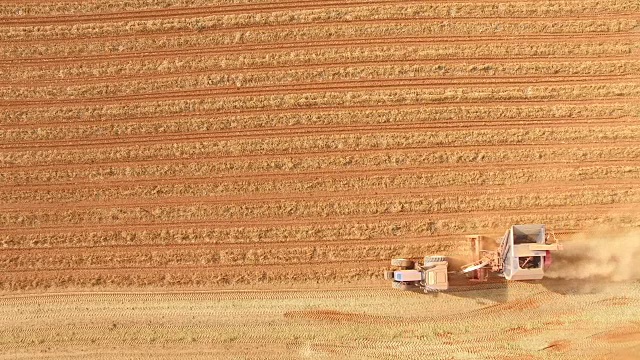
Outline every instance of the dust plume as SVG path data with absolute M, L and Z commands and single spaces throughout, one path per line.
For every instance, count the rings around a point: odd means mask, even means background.
M 564 242 L 564 251 L 553 252 L 553 263 L 545 275 L 551 278 L 574 279 L 605 279 L 611 281 L 617 281 L 640 280 L 640 230 L 635 230 L 623 232 L 617 231 L 598 230 L 585 233 L 577 234 L 569 241 Z

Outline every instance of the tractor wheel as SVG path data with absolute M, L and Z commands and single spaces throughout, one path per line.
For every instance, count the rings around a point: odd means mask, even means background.
M 410 269 L 414 267 L 414 262 L 410 260 L 404 259 L 398 258 L 400 259 L 393 259 L 391 260 L 391 264 L 392 266 L 396 266 L 405 269 Z
M 384 271 L 384 279 L 387 280 L 393 280 L 394 278 L 394 271 Z
M 396 289 L 403 291 L 407 291 L 411 290 L 412 287 L 410 285 L 400 282 L 396 282 L 394 281 L 392 285 L 393 288 Z

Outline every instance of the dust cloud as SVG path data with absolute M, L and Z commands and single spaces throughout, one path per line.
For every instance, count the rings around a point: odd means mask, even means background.
M 640 230 L 622 232 L 618 231 L 602 229 L 574 235 L 571 240 L 563 243 L 564 250 L 553 253 L 553 262 L 550 268 L 545 272 L 545 276 L 552 278 L 565 279 L 600 279 L 612 281 L 621 281 L 640 280 Z

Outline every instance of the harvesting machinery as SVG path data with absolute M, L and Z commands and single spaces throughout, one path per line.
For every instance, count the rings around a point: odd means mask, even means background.
M 398 269 L 385 271 L 385 279 L 393 281 L 392 287 L 402 290 L 411 290 L 417 287 L 421 288 L 426 292 L 448 290 L 448 263 L 444 256 L 425 256 L 423 264 L 406 259 L 392 259 L 391 265 Z
M 461 267 L 461 272 L 467 276 L 471 281 L 487 281 L 490 271 L 509 280 L 538 280 L 544 278 L 544 270 L 551 265 L 551 251 L 562 250 L 562 246 L 556 238 L 553 232 L 547 232 L 544 224 L 529 224 L 527 225 L 514 225 L 499 239 L 497 248 L 484 250 L 483 236 L 477 235 L 467 236 L 471 243 L 474 261 Z M 408 259 L 391 259 L 391 265 L 395 268 L 384 272 L 385 279 L 393 281 L 393 287 L 402 290 L 422 289 L 426 292 L 447 290 L 449 285 L 448 262 L 444 256 L 426 256 L 422 264 Z

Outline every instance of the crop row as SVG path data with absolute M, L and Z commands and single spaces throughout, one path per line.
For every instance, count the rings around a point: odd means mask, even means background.
M 213 4 L 210 0 L 130 0 L 125 2 L 114 0 L 107 0 L 98 2 L 36 2 L 14 3 L 6 3 L 0 4 L 0 15 L 8 17 L 17 17 L 26 15 L 35 16 L 67 15 L 73 13 L 80 14 L 103 13 L 115 13 L 123 11 L 159 10 L 173 7 L 177 7 L 181 8 L 190 7 L 196 8 Z M 215 0 L 215 4 L 220 6 L 267 3 L 272 3 L 272 0 Z
M 640 73 L 640 60 L 570 63 L 561 63 L 487 64 L 482 66 L 463 64 L 433 65 L 422 64 L 400 65 L 357 66 L 293 70 L 288 69 L 240 73 L 227 73 L 199 75 L 182 74 L 178 76 L 155 79 L 148 78 L 118 83 L 97 83 L 77 85 L 53 85 L 34 87 L 13 87 L 0 89 L 0 96 L 6 100 L 51 98 L 58 99 L 73 98 L 119 96 L 142 93 L 205 89 L 217 90 L 221 87 L 255 87 L 270 86 L 303 83 L 310 85 L 321 84 L 328 81 L 334 82 L 391 79 L 430 79 L 448 82 L 450 86 L 455 86 L 457 82 L 478 82 L 478 79 L 465 79 L 465 77 L 485 77 L 480 82 L 507 81 L 512 81 L 517 79 L 500 79 L 500 77 L 527 76 L 547 76 L 549 81 L 554 77 L 566 75 L 575 76 L 602 76 L 631 75 Z M 541 79 L 523 79 L 530 84 L 534 84 Z M 449 77 L 460 77 L 463 79 L 449 79 Z
M 265 269 L 258 266 L 249 268 L 241 267 L 234 271 L 226 269 L 209 269 L 198 271 L 192 269 L 185 271 L 180 271 L 176 269 L 157 270 L 153 271 L 142 269 L 125 272 L 121 271 L 74 272 L 69 273 L 51 272 L 42 272 L 22 274 L 0 274 L 0 290 L 13 292 L 20 291 L 54 289 L 87 289 L 160 288 L 165 289 L 178 288 L 201 288 L 208 289 L 228 286 L 269 284 L 271 286 L 278 284 L 297 285 L 301 283 L 322 283 L 329 284 L 344 283 L 362 280 L 379 279 L 383 267 L 373 267 L 365 263 L 352 262 L 339 267 L 326 268 L 305 266 L 303 270 L 296 268 L 273 268 Z
M 627 32 L 637 28 L 640 20 L 630 19 L 587 20 L 570 20 L 553 23 L 545 20 L 510 22 L 497 20 L 472 22 L 449 22 L 381 23 L 377 24 L 365 23 L 361 25 L 351 23 L 302 27 L 287 30 L 266 28 L 249 31 L 243 30 L 212 35 L 203 34 L 187 35 L 181 33 L 176 37 L 136 37 L 129 39 L 98 41 L 94 39 L 85 43 L 72 42 L 64 43 L 39 43 L 28 46 L 17 44 L 6 45 L 0 48 L 0 56 L 10 59 L 46 57 L 101 55 L 109 55 L 143 51 L 150 52 L 185 49 L 212 48 L 227 46 L 232 47 L 232 52 L 247 52 L 242 46 L 271 44 L 277 49 L 283 43 L 299 42 L 298 49 L 308 47 L 308 42 L 322 41 L 323 47 L 331 46 L 323 43 L 343 39 L 369 39 L 390 38 L 392 43 L 394 37 L 435 37 L 447 34 L 443 39 L 447 41 L 451 37 L 462 37 L 483 34 L 487 36 L 528 35 L 591 33 L 608 33 Z
M 345 65 L 328 64 L 321 66 L 288 67 L 286 71 L 275 69 L 248 69 L 236 68 L 222 69 L 219 63 L 213 63 L 217 56 L 213 56 L 214 60 L 210 58 L 164 60 L 160 61 L 144 60 L 121 63 L 106 63 L 84 64 L 73 67 L 65 66 L 16 68 L 11 71 L 0 72 L 0 77 L 6 81 L 35 79 L 44 80 L 51 79 L 90 78 L 94 76 L 145 76 L 179 74 L 197 84 L 246 86 L 262 83 L 266 73 L 276 79 L 284 78 L 285 73 L 300 81 L 317 81 L 331 79 L 430 76 L 441 78 L 449 76 L 513 76 L 546 75 L 561 76 L 582 75 L 632 74 L 637 73 L 638 61 L 633 59 L 625 60 L 583 60 L 550 62 L 546 61 L 498 62 L 470 59 L 464 63 L 437 61 L 427 64 L 420 62 L 427 59 L 418 59 L 417 62 L 385 65 L 384 62 L 359 64 L 350 62 Z M 200 73 L 207 72 L 207 75 L 188 75 L 192 72 Z
M 192 183 L 184 182 L 172 184 L 160 183 L 147 185 L 138 185 L 133 181 L 125 186 L 111 187 L 96 187 L 94 182 L 85 188 L 72 186 L 60 189 L 20 190 L 22 189 L 0 190 L 0 202 L 7 204 L 24 204 L 34 202 L 60 203 L 65 202 L 101 202 L 126 199 L 153 199 L 187 197 L 196 199 L 223 196 L 241 196 L 240 200 L 248 195 L 277 194 L 281 196 L 298 194 L 321 193 L 331 194 L 337 192 L 357 192 L 374 190 L 419 188 L 427 192 L 431 189 L 438 190 L 451 186 L 483 186 L 532 184 L 538 186 L 559 183 L 566 185 L 591 180 L 606 180 L 610 181 L 640 179 L 640 166 L 585 166 L 570 168 L 565 165 L 561 167 L 536 171 L 529 169 L 513 169 L 491 170 L 450 171 L 405 175 L 368 176 L 363 177 L 356 174 L 351 178 L 340 179 L 324 178 L 309 180 L 243 180 L 239 181 L 227 180 Z M 336 198 L 343 195 L 335 193 Z
M 329 217 L 386 215 L 391 214 L 441 214 L 456 212 L 470 212 L 530 209 L 544 207 L 619 204 L 631 204 L 640 202 L 640 190 L 632 189 L 602 190 L 569 191 L 538 194 L 513 194 L 469 196 L 440 196 L 406 197 L 394 199 L 280 201 L 271 203 L 255 203 L 212 205 L 191 205 L 151 206 L 128 208 L 118 208 L 114 207 L 83 209 L 21 211 L 0 213 L 0 225 L 5 228 L 31 228 L 64 224 L 68 226 L 93 224 L 98 225 L 114 225 L 143 223 L 156 224 L 171 222 L 200 221 L 226 221 L 230 220 L 247 221 L 262 219 L 295 219 L 306 218 L 320 219 Z
M 546 100 L 560 101 L 567 100 L 606 99 L 624 101 L 625 97 L 637 97 L 640 92 L 640 84 L 631 82 L 590 85 L 523 86 L 498 87 L 452 87 L 444 89 L 410 88 L 395 90 L 385 90 L 353 91 L 346 88 L 342 91 L 299 93 L 290 93 L 221 97 L 209 98 L 205 93 L 195 96 L 200 97 L 182 100 L 163 99 L 160 95 L 156 101 L 134 102 L 124 100 L 112 101 L 113 104 L 79 105 L 75 103 L 71 105 L 24 107 L 24 104 L 14 103 L 11 108 L 6 109 L 4 123 L 27 122 L 25 121 L 45 122 L 51 119 L 80 118 L 116 118 L 160 115 L 167 116 L 178 114 L 202 112 L 263 111 L 283 111 L 299 109 L 309 110 L 340 106 L 347 107 L 379 107 L 421 105 L 429 104 L 444 106 L 455 104 L 466 105 L 471 102 L 481 106 L 489 102 L 530 101 L 540 102 Z
M 570 124 L 574 122 L 603 119 L 630 118 L 640 118 L 640 105 L 630 102 L 625 104 L 549 105 L 484 107 L 471 107 L 467 106 L 440 108 L 404 108 L 369 110 L 318 111 L 311 113 L 288 113 L 209 116 L 198 115 L 171 120 L 134 122 L 115 122 L 107 124 L 96 124 L 69 126 L 47 126 L 47 124 L 34 128 L 0 129 L 0 140 L 5 144 L 49 140 L 80 140 L 118 138 L 125 140 L 127 136 L 169 135 L 176 134 L 195 135 L 234 135 L 233 130 L 263 130 L 258 135 L 266 137 L 271 129 L 282 131 L 288 128 L 293 136 L 295 131 L 304 131 L 317 133 L 317 126 L 344 127 L 375 125 L 412 125 L 454 127 L 458 125 L 495 125 L 516 126 L 522 124 L 544 126 L 554 120 L 559 123 Z M 232 132 L 226 134 L 221 131 Z
M 475 121 L 527 120 L 533 122 L 539 119 L 571 118 L 588 119 L 608 117 L 640 117 L 640 105 L 630 102 L 620 104 L 533 104 L 526 106 L 503 105 L 498 107 L 470 106 L 463 106 L 378 109 L 326 110 L 319 109 L 311 113 L 260 113 L 240 115 L 194 115 L 160 121 L 129 122 L 126 118 L 118 118 L 118 123 L 85 125 L 78 123 L 71 127 L 65 127 L 63 131 L 46 123 L 45 119 L 32 119 L 40 125 L 37 129 L 0 130 L 0 139 L 7 141 L 73 139 L 101 138 L 105 136 L 138 135 L 241 129 L 248 129 L 277 127 L 331 125 L 363 125 L 409 123 L 426 123 L 438 121 L 448 121 L 452 123 Z M 16 125 L 33 118 L 24 116 L 1 120 L 3 124 Z M 58 118 L 51 118 L 51 121 L 71 123 L 79 119 L 72 117 L 74 111 Z M 108 114 L 98 111 L 94 114 L 80 115 L 81 119 L 103 119 Z
M 547 224 L 551 230 L 581 229 L 601 225 L 615 226 L 619 228 L 636 227 L 640 224 L 640 216 L 626 213 L 621 214 L 578 213 L 574 212 L 562 214 L 500 214 L 488 215 L 476 214 L 463 219 L 450 218 L 437 220 L 431 219 L 426 215 L 424 219 L 411 221 L 405 220 L 391 221 L 383 220 L 373 222 L 286 226 L 269 227 L 265 226 L 248 226 L 225 228 L 215 228 L 203 227 L 184 229 L 151 229 L 135 230 L 38 232 L 25 234 L 0 234 L 0 247 L 17 249 L 32 248 L 118 246 L 226 244 L 257 244 L 318 242 L 339 244 L 344 241 L 419 238 L 432 239 L 437 242 L 442 241 L 438 236 L 445 236 L 450 239 L 473 233 L 502 232 L 512 224 L 541 222 Z
M 346 63 L 353 64 L 358 62 L 421 61 L 439 62 L 433 65 L 450 66 L 444 62 L 453 59 L 465 59 L 465 63 L 482 67 L 493 59 L 523 58 L 524 61 L 531 62 L 535 57 L 549 60 L 571 56 L 592 57 L 602 57 L 631 56 L 638 53 L 639 46 L 636 42 L 625 40 L 606 41 L 604 38 L 597 42 L 587 41 L 582 43 L 557 41 L 535 42 L 526 45 L 506 43 L 482 44 L 451 44 L 433 43 L 429 44 L 383 45 L 370 44 L 365 47 L 352 46 L 345 48 L 327 46 L 294 50 L 273 50 L 268 52 L 236 53 L 221 54 L 215 51 L 203 50 L 201 55 L 192 55 L 186 52 L 166 53 L 160 58 L 149 56 L 144 57 L 103 60 L 79 63 L 71 65 L 67 62 L 44 62 L 35 66 L 27 63 L 0 69 L 0 79 L 12 80 L 54 79 L 76 77 L 92 78 L 102 76 L 138 76 L 144 74 L 165 74 L 181 72 L 206 71 L 222 71 L 266 67 L 306 68 L 310 66 L 333 66 Z
M 139 267 L 159 267 L 200 266 L 204 267 L 232 265 L 267 265 L 308 264 L 352 260 L 356 261 L 383 260 L 398 256 L 411 256 L 415 254 L 436 253 L 453 253 L 456 247 L 468 245 L 462 237 L 458 243 L 431 242 L 426 241 L 422 244 L 354 245 L 310 245 L 302 247 L 293 246 L 289 247 L 263 248 L 259 246 L 250 249 L 244 248 L 212 249 L 201 248 L 197 249 L 184 248 L 180 249 L 155 249 L 151 251 L 145 249 L 99 250 L 94 251 L 86 249 L 79 251 L 61 250 L 26 252 L 0 252 L 0 266 L 6 271 L 19 270 L 94 268 L 111 267 L 116 268 Z
M 635 1 L 606 1 L 586 0 L 579 3 L 571 1 L 550 1 L 540 4 L 533 2 L 501 3 L 445 3 L 387 5 L 383 3 L 379 5 L 358 6 L 352 5 L 347 8 L 333 8 L 329 5 L 317 4 L 318 9 L 310 9 L 300 10 L 295 7 L 286 11 L 268 9 L 262 10 L 245 10 L 245 14 L 231 15 L 210 15 L 203 18 L 192 18 L 148 21 L 132 20 L 128 23 L 117 23 L 122 30 L 100 23 L 85 27 L 79 25 L 77 30 L 69 29 L 69 36 L 75 35 L 79 32 L 94 35 L 97 28 L 101 30 L 100 34 L 111 35 L 126 33 L 139 33 L 132 31 L 158 27 L 162 30 L 205 30 L 212 27 L 255 26 L 294 24 L 311 21 L 347 19 L 351 20 L 363 18 L 377 19 L 384 18 L 385 14 L 400 16 L 419 16 L 439 18 L 474 17 L 532 17 L 583 16 L 602 13 L 629 13 L 640 9 Z M 47 15 L 89 14 L 101 12 L 130 12 L 141 11 L 165 8 L 168 4 L 164 2 L 153 4 L 140 2 L 134 2 L 101 4 L 104 3 L 61 3 L 41 5 L 31 4 L 22 4 L 18 9 L 16 5 L 0 5 L 0 16 L 15 16 L 17 12 L 28 16 Z M 187 2 L 171 1 L 172 6 L 191 7 L 195 10 L 202 6 L 211 6 L 209 1 L 193 1 Z M 198 21 L 204 24 L 195 28 L 191 23 Z M 216 1 L 218 6 L 223 5 L 220 1 Z M 258 2 L 252 1 L 253 6 Z
M 476 22 L 487 22 L 486 17 L 500 17 L 508 19 L 515 17 L 537 17 L 549 22 L 553 17 L 573 16 L 587 16 L 601 12 L 609 14 L 618 12 L 627 13 L 640 10 L 640 6 L 631 3 L 623 4 L 607 4 L 595 1 L 587 1 L 579 6 L 573 5 L 551 9 L 531 3 L 524 3 L 522 7 L 511 7 L 501 11 L 497 7 L 487 4 L 455 4 L 451 5 L 439 4 L 420 4 L 382 5 L 302 10 L 277 11 L 266 13 L 214 15 L 196 17 L 144 20 L 133 20 L 114 22 L 65 25 L 3 27 L 0 30 L 0 40 L 44 40 L 81 38 L 89 42 L 94 37 L 113 36 L 142 37 L 151 33 L 173 32 L 190 33 L 197 33 L 243 28 L 243 38 L 252 37 L 246 28 L 255 28 L 297 25 L 316 26 L 330 21 L 333 27 L 341 23 L 357 24 L 358 21 L 383 20 L 412 20 L 416 22 L 427 19 L 447 19 L 451 22 L 455 22 L 457 18 L 476 18 Z M 510 23 L 506 23 L 499 28 L 500 33 L 509 33 L 511 29 L 519 29 Z M 551 31 L 563 31 L 555 24 Z M 541 31 L 548 31 L 551 27 L 543 27 Z M 604 30 L 621 30 L 615 27 Z
M 632 141 L 640 138 L 640 126 L 636 125 L 627 126 L 609 126 L 522 129 L 440 131 L 401 133 L 330 135 L 281 138 L 230 140 L 123 146 L 93 149 L 90 153 L 83 149 L 0 152 L 0 163 L 5 168 L 15 166 L 28 166 L 56 164 L 81 164 L 120 161 L 129 161 L 173 159 L 196 159 L 202 157 L 264 155 L 299 153 L 320 154 L 327 151 L 354 151 L 394 149 L 422 147 L 434 148 L 442 146 L 488 146 L 530 144 L 544 144 L 580 142 Z M 448 157 L 457 156 L 449 152 Z
M 214 161 L 182 163 L 173 162 L 162 164 L 107 165 L 76 169 L 48 169 L 24 171 L 0 172 L 0 179 L 3 183 L 19 185 L 113 181 L 131 181 L 162 178 L 167 179 L 203 178 L 271 173 L 281 173 L 294 174 L 307 171 L 331 171 L 338 175 L 340 171 L 369 170 L 373 169 L 416 168 L 430 169 L 436 165 L 485 165 L 494 164 L 497 168 L 515 164 L 542 164 L 550 162 L 563 162 L 568 166 L 572 163 L 574 168 L 580 166 L 580 162 L 590 161 L 603 162 L 618 160 L 634 161 L 640 159 L 640 148 L 636 146 L 617 146 L 598 148 L 576 145 L 576 147 L 510 149 L 512 150 L 496 149 L 442 150 L 437 149 L 399 153 L 392 151 L 377 154 L 325 155 L 298 157 L 284 156 L 270 159 Z

